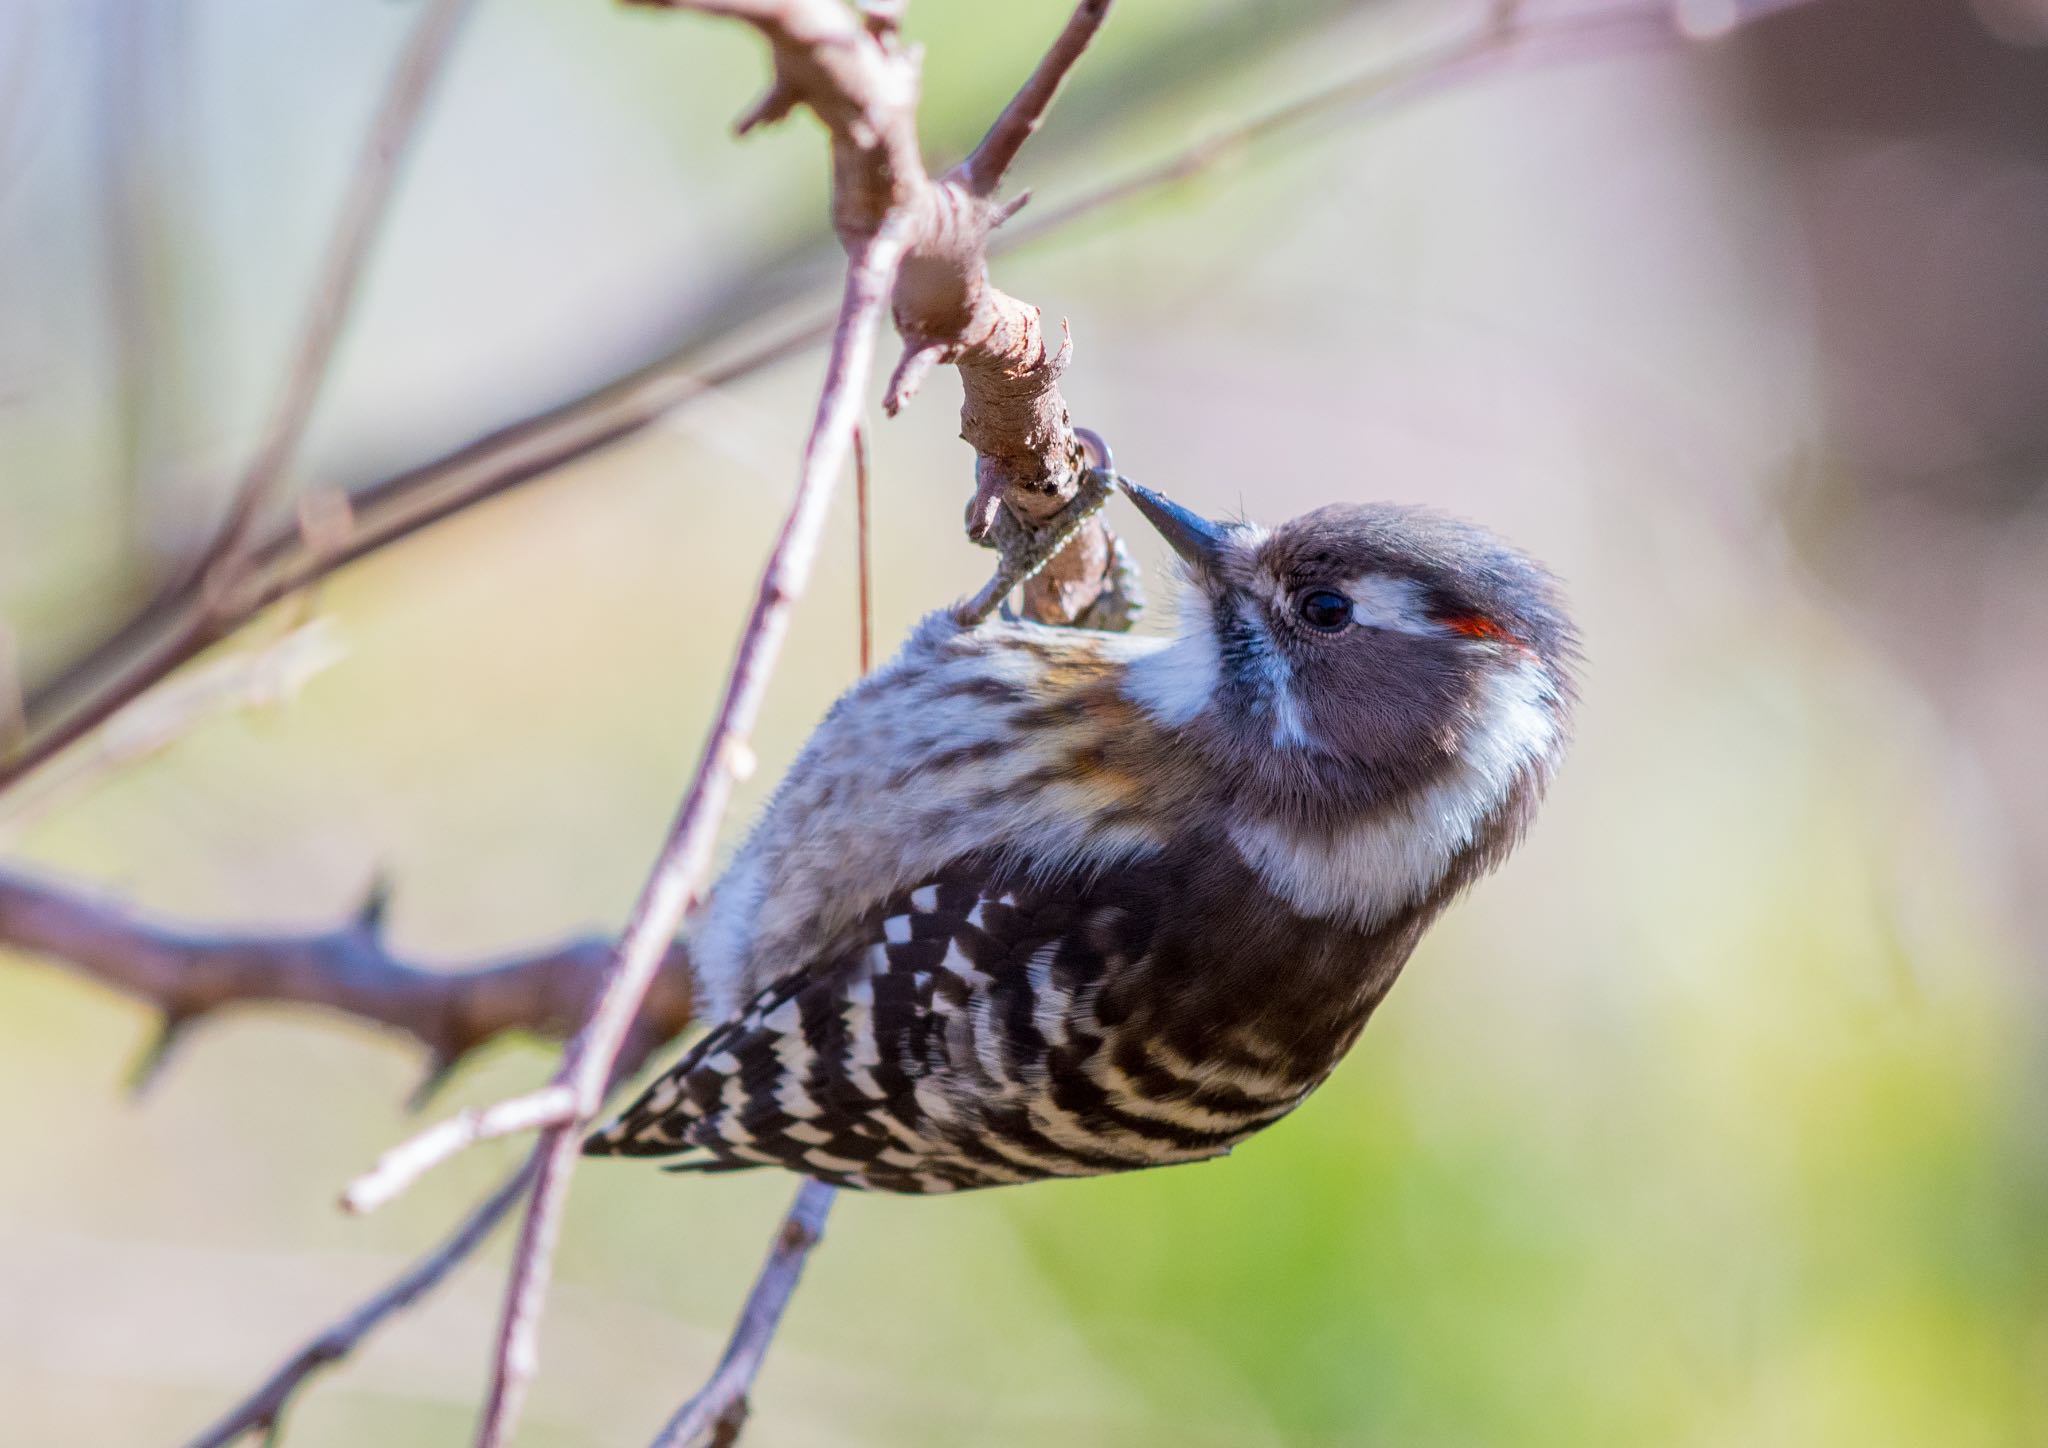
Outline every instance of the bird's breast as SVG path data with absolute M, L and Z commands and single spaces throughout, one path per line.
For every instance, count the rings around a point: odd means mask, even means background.
M 968 854 L 1003 855 L 1037 878 L 1069 878 L 1158 851 L 1179 834 L 1204 795 L 1205 779 L 1184 745 L 1126 696 L 1127 642 L 1013 624 L 962 630 L 934 621 L 918 632 L 895 661 L 844 696 L 814 733 L 692 928 L 693 955 L 712 1007 L 731 1011 L 776 973 L 822 949 L 876 904 Z

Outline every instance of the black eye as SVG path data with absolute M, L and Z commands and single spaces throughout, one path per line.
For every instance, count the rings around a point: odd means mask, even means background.
M 1297 603 L 1297 611 L 1300 618 L 1312 628 L 1326 632 L 1335 632 L 1344 628 L 1352 619 L 1353 602 L 1341 593 L 1325 590 L 1316 590 L 1304 594 Z

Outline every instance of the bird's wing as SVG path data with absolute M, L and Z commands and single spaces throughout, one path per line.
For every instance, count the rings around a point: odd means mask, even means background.
M 775 1164 L 836 1184 L 899 1192 L 940 1192 L 1054 1176 L 1087 1175 L 1215 1155 L 1293 1105 L 1299 1089 L 1258 1099 L 1228 1084 L 1196 1079 L 1148 1052 L 1143 1031 L 1119 1030 L 1128 1012 L 1103 991 L 1105 973 L 1143 960 L 1154 946 L 1162 901 L 1157 882 L 1111 876 L 1036 885 L 982 859 L 967 859 L 873 911 L 839 954 L 787 973 L 755 996 L 738 1016 L 714 1028 L 585 1149 L 594 1154 L 687 1157 L 676 1169 L 714 1171 Z

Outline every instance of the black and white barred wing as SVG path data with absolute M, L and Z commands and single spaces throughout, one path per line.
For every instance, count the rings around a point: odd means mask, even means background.
M 595 1154 L 684 1157 L 675 1170 L 728 1170 L 773 1164 L 840 1185 L 898 1192 L 941 1192 L 1060 1176 L 1088 1175 L 1212 1156 L 1289 1108 L 1300 1091 L 1249 1101 L 1234 1091 L 1227 1110 L 1203 1099 L 1204 1084 L 1168 1069 L 1103 1020 L 1123 1017 L 1104 981 L 1151 949 L 1156 926 L 1109 882 L 1042 890 L 968 864 L 887 902 L 836 957 L 793 971 L 759 993 L 738 1017 L 713 1029 L 586 1149 Z

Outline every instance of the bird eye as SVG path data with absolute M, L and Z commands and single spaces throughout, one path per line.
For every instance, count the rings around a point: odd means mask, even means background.
M 1302 595 L 1297 605 L 1298 616 L 1310 627 L 1322 632 L 1335 632 L 1341 630 L 1353 619 L 1353 602 L 1343 594 L 1326 590 L 1315 590 Z

